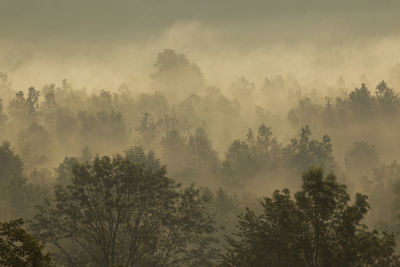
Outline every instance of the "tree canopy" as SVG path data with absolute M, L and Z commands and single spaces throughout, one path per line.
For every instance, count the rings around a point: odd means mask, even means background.
M 296 192 L 293 199 L 287 189 L 280 191 L 276 190 L 271 197 L 265 197 L 262 203 L 263 212 L 259 216 L 249 208 L 239 219 L 239 231 L 235 237 L 229 238 L 230 247 L 224 258 L 222 266 L 391 266 L 398 265 L 398 258 L 394 254 L 395 243 L 394 236 L 386 233 L 380 234 L 376 231 L 369 231 L 362 221 L 369 209 L 366 195 L 356 194 L 352 204 L 345 185 L 338 183 L 336 177 L 332 174 L 324 176 L 321 168 L 312 168 L 302 175 L 303 183 L 300 191 Z
M 4 223 L 0 223 L 0 265 L 6 267 L 51 267 L 51 260 L 49 254 L 46 254 L 42 251 L 43 247 L 35 240 L 33 236 L 22 228 L 23 222 L 23 219 L 14 220 Z
M 213 260 L 215 255 L 212 244 L 215 240 L 211 235 L 215 229 L 212 217 L 209 213 L 209 203 L 211 199 L 199 189 L 190 186 L 182 189 L 166 176 L 166 167 L 158 167 L 152 163 L 148 167 L 147 162 L 138 164 L 131 160 L 145 155 L 139 150 L 131 150 L 125 155 L 97 157 L 91 162 L 80 163 L 76 162 L 72 170 L 72 182 L 66 186 L 60 185 L 56 187 L 54 202 L 42 207 L 33 222 L 32 227 L 35 234 L 44 242 L 51 245 L 73 266 L 85 266 L 90 263 L 99 266 L 111 266 L 120 264 L 124 266 L 169 266 L 177 264 L 200 266 L 208 266 Z

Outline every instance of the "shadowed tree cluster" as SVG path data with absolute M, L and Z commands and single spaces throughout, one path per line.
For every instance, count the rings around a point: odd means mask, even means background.
M 239 231 L 237 235 L 229 239 L 230 247 L 224 258 L 223 266 L 399 266 L 397 255 L 393 257 L 395 244 L 394 236 L 386 233 L 379 235 L 377 231 L 369 231 L 362 221 L 369 208 L 366 195 L 356 194 L 352 204 L 344 186 L 338 183 L 334 175 L 323 176 L 322 169 L 311 169 L 303 174 L 303 183 L 300 191 L 296 193 L 293 199 L 287 189 L 280 191 L 275 191 L 271 197 L 267 197 L 261 202 L 263 211 L 260 215 L 249 209 L 239 218 Z

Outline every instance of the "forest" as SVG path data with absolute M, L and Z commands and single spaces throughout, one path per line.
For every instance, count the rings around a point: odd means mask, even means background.
M 186 55 L 172 49 L 165 49 L 157 54 L 148 89 L 141 91 L 125 83 L 114 89 L 89 90 L 75 86 L 66 79 L 41 87 L 15 88 L 11 75 L 0 73 L 0 237 L 0 266 L 330 266 L 400 266 L 399 252 L 400 208 L 400 166 L 398 134 L 400 127 L 400 96 L 395 87 L 400 85 L 400 64 L 392 67 L 388 81 L 369 82 L 366 77 L 347 83 L 342 77 L 318 90 L 313 84 L 300 82 L 295 75 L 279 75 L 267 77 L 261 85 L 241 77 L 222 88 L 209 83 L 200 67 Z

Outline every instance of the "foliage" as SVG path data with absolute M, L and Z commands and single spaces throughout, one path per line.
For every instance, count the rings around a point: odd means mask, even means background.
M 230 247 L 224 258 L 223 266 L 363 266 L 398 266 L 398 258 L 394 254 L 395 243 L 393 235 L 385 233 L 379 235 L 377 231 L 370 232 L 361 222 L 369 208 L 366 195 L 356 194 L 353 205 L 349 203 L 350 198 L 346 191 L 345 185 L 339 184 L 333 174 L 324 176 L 321 168 L 312 168 L 303 174 L 303 183 L 300 191 L 296 192 L 294 200 L 290 195 L 289 190 L 285 189 L 281 192 L 276 190 L 271 197 L 265 197 L 262 203 L 263 213 L 259 215 L 249 209 L 240 217 L 238 238 L 229 238 Z
M 0 218 L 3 220 L 18 217 L 22 217 L 26 218 L 31 215 L 34 205 L 40 201 L 42 197 L 46 197 L 46 188 L 28 183 L 23 173 L 23 164 L 19 156 L 14 153 L 8 142 L 3 142 L 0 148 Z
M 0 147 L 0 183 L 3 185 L 9 183 L 12 178 L 22 176 L 23 168 L 23 164 L 21 160 L 18 155 L 17 156 L 11 148 L 10 144 L 11 143 L 4 141 Z
M 199 170 L 209 170 L 214 173 L 216 173 L 219 167 L 219 160 L 217 152 L 213 148 L 211 141 L 210 141 L 206 132 L 203 128 L 197 128 L 194 134 L 190 136 L 187 143 L 190 157 L 191 161 L 190 165 Z
M 332 153 L 332 145 L 330 137 L 326 135 L 322 136 L 322 141 L 315 140 L 310 138 L 312 134 L 310 128 L 307 124 L 306 126 L 301 128 L 299 138 L 295 138 L 291 139 L 291 142 L 283 151 L 284 156 L 287 160 L 288 167 L 292 166 L 301 172 L 305 171 L 308 167 L 315 167 L 332 168 L 334 165 Z
M 34 121 L 32 124 L 28 126 L 26 130 L 20 132 L 17 137 L 17 149 L 24 163 L 27 168 L 31 168 L 34 166 L 42 166 L 50 162 L 52 154 L 52 143 L 51 136 L 45 127 Z
M 39 101 L 40 92 L 31 86 L 28 90 L 28 93 L 26 97 L 22 91 L 17 92 L 14 99 L 9 103 L 8 108 L 9 113 L 11 117 L 18 125 L 29 124 L 37 119 L 39 106 L 38 100 Z
M 354 143 L 350 150 L 347 151 L 345 157 L 345 164 L 346 168 L 351 174 L 360 173 L 365 174 L 377 167 L 379 163 L 379 156 L 375 146 L 363 141 L 359 141 Z
M 204 77 L 199 67 L 195 63 L 191 63 L 184 54 L 179 54 L 175 51 L 171 49 L 165 49 L 163 52 L 159 53 L 156 61 L 154 65 L 157 71 L 152 76 L 156 85 L 170 100 L 181 99 L 191 94 L 199 92 L 205 85 Z
M 49 203 L 41 208 L 32 225 L 35 234 L 44 242 L 59 249 L 57 260 L 76 266 L 91 264 L 98 266 L 110 266 L 120 264 L 127 266 L 149 266 L 182 265 L 207 266 L 212 262 L 214 253 L 211 244 L 214 240 L 211 236 L 214 230 L 212 217 L 208 212 L 210 199 L 199 190 L 191 186 L 181 190 L 171 179 L 166 177 L 165 167 L 160 167 L 150 154 L 145 156 L 140 149 L 127 151 L 126 156 L 118 155 L 111 157 L 95 157 L 93 162 L 77 163 L 73 169 L 72 184 L 65 186 L 56 186 L 54 204 Z M 138 163 L 132 162 L 140 157 L 145 160 Z
M 246 141 L 234 140 L 226 153 L 226 159 L 223 163 L 222 172 L 223 177 L 231 184 L 239 184 L 246 180 L 250 179 L 263 170 L 272 170 L 278 167 L 280 156 L 280 147 L 276 138 L 273 137 L 271 128 L 262 124 L 258 129 L 256 138 L 250 128 L 249 130 Z
M 22 229 L 23 222 L 22 218 L 5 223 L 0 223 L 0 265 L 6 267 L 43 267 L 50 266 L 50 255 L 42 253 L 42 246 L 35 240 L 31 234 Z

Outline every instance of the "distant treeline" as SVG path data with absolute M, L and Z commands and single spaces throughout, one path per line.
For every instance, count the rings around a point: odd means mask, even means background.
M 215 266 L 391 266 L 397 264 L 395 252 L 400 210 L 400 145 L 398 134 L 400 127 L 400 98 L 396 90 L 383 81 L 372 87 L 364 82 L 353 90 L 340 79 L 326 90 L 305 87 L 292 75 L 269 77 L 259 86 L 242 77 L 225 88 L 210 86 L 198 66 L 173 50 L 165 50 L 158 55 L 149 88 L 134 88 L 125 84 L 114 90 L 91 90 L 73 87 L 67 80 L 38 89 L 16 90 L 7 74 L 0 73 L 0 165 L 0 229 L 0 252 L 1 265 L 20 266 L 35 259 L 41 267 L 51 263 L 61 266 Z M 41 243 L 50 254 L 41 253 Z M 365 225 L 380 231 L 369 231 Z M 298 192 L 292 196 L 288 191 Z

